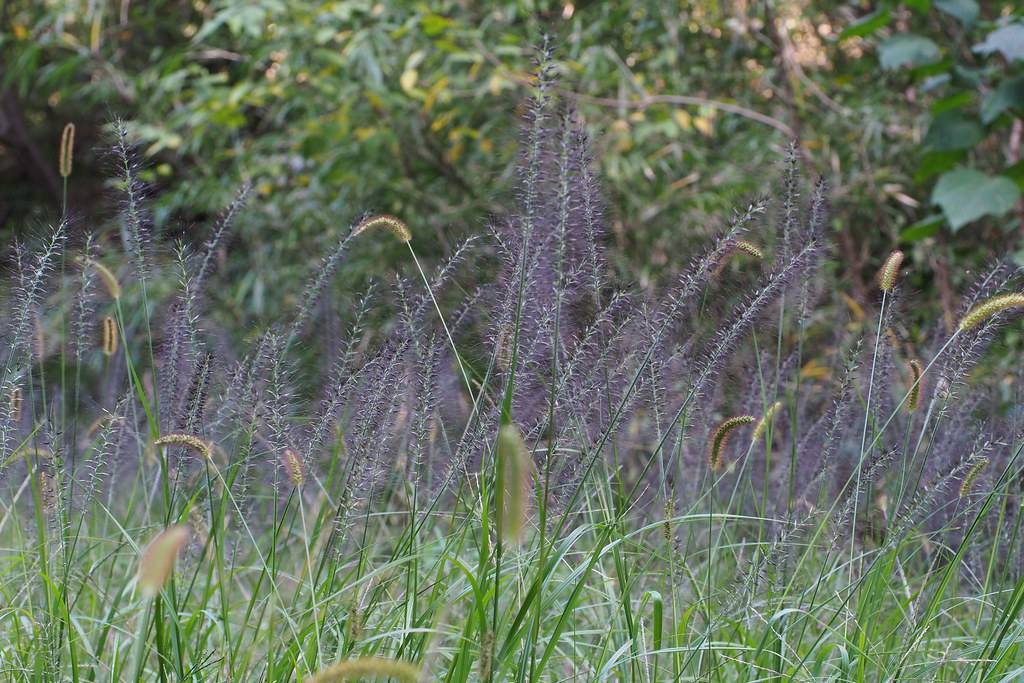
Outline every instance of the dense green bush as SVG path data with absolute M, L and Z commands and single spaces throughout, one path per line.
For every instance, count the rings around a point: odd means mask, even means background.
M 611 239 L 619 271 L 647 286 L 682 267 L 674 256 L 679 241 L 706 235 L 733 199 L 769 190 L 770 169 L 791 136 L 799 136 L 808 168 L 829 178 L 838 217 L 832 227 L 845 258 L 835 275 L 861 307 L 869 300 L 877 254 L 899 243 L 914 245 L 910 258 L 925 265 L 915 282 L 951 321 L 962 272 L 983 264 L 995 239 L 1014 252 L 1020 231 L 1017 209 L 965 225 L 963 211 L 947 222 L 933 200 L 954 211 L 956 192 L 993 193 L 992 209 L 1012 205 L 1021 178 L 1011 130 L 1018 130 L 1020 59 L 1011 49 L 1021 14 L 1013 3 L 961 0 L 861 3 L 666 3 L 654 0 L 626 3 L 508 0 L 498 3 L 238 0 L 157 0 L 146 3 L 85 0 L 11 0 L 4 4 L 0 37 L 6 115 L 25 123 L 0 134 L 4 233 L 19 232 L 54 213 L 61 189 L 52 162 L 64 123 L 76 122 L 79 142 L 71 201 L 72 213 L 90 216 L 104 184 L 103 131 L 113 115 L 123 116 L 143 147 L 159 235 L 185 235 L 231 197 L 244 177 L 254 181 L 259 208 L 249 213 L 234 247 L 245 255 L 222 298 L 234 316 L 279 315 L 312 246 L 328 244 L 354 215 L 367 207 L 404 216 L 432 237 L 424 254 L 440 255 L 495 209 L 510 186 L 517 104 L 529 79 L 533 51 L 548 31 L 558 47 L 563 83 L 585 115 L 602 159 L 602 174 L 616 209 Z M 346 287 L 366 276 L 367 268 L 354 268 Z M 390 258 L 386 247 L 366 259 Z

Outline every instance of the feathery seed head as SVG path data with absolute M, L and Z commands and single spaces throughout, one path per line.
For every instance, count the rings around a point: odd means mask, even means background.
M 108 315 L 102 320 L 101 331 L 101 347 L 104 354 L 109 357 L 114 355 L 117 351 L 118 347 L 118 329 L 116 323 L 112 317 Z
M 735 244 L 735 249 L 743 252 L 758 259 L 763 259 L 764 255 L 762 250 L 758 246 L 751 242 L 746 240 L 738 240 Z
M 782 406 L 781 401 L 776 401 L 769 407 L 755 425 L 751 438 L 752 442 L 756 442 L 762 438 L 767 428 L 772 422 L 776 414 Z
M 989 461 L 988 457 L 983 456 L 978 458 L 965 475 L 959 491 L 959 497 L 962 498 L 968 495 L 971 489 L 976 481 L 987 465 Z
M 502 538 L 518 541 L 521 536 L 525 523 L 528 491 L 530 484 L 532 460 L 518 428 L 513 424 L 505 424 L 499 431 L 497 446 L 497 461 L 502 481 L 502 506 L 499 517 L 499 528 Z
M 8 399 L 9 416 L 12 422 L 18 422 L 21 417 L 23 406 L 23 396 L 22 389 L 16 386 L 11 389 Z
M 145 549 L 141 557 L 138 570 L 138 583 L 144 596 L 152 597 L 158 594 L 166 584 L 172 574 L 176 558 L 189 539 L 189 530 L 187 526 L 181 525 L 175 525 L 165 529 L 155 536 Z
M 1024 307 L 1024 293 L 1014 293 L 993 297 L 971 309 L 962 319 L 959 325 L 959 331 L 967 331 L 977 326 L 996 314 L 1009 309 Z
M 921 386 L 923 369 L 920 363 L 917 359 L 912 359 L 909 363 L 913 382 L 910 391 L 907 403 L 907 410 L 912 413 L 915 412 L 919 404 L 921 391 Z
M 493 631 L 489 629 L 485 632 L 481 641 L 478 668 L 479 680 L 484 681 L 490 680 L 492 672 L 495 639 Z
M 904 258 L 904 253 L 899 250 L 894 250 L 887 258 L 879 272 L 878 277 L 879 286 L 882 291 L 887 293 L 892 291 L 896 285 Z
M 173 445 L 186 447 L 194 451 L 208 460 L 212 460 L 212 448 L 211 444 L 191 434 L 179 433 L 171 433 L 160 437 L 154 442 L 156 446 L 164 446 Z
M 716 471 L 721 467 L 724 450 L 730 436 L 732 432 L 740 426 L 752 423 L 757 419 L 749 415 L 741 415 L 729 418 L 723 421 L 714 432 L 709 450 L 709 464 L 712 470 Z
M 83 259 L 84 266 L 92 268 L 99 276 L 107 290 L 110 297 L 116 300 L 121 297 L 122 291 L 119 281 L 113 272 L 100 262 L 90 258 Z
M 283 450 L 281 458 L 282 465 L 288 477 L 296 487 L 301 487 L 305 480 L 305 470 L 301 459 L 297 452 L 289 447 Z
M 337 663 L 319 672 L 307 679 L 305 683 L 339 683 L 343 681 L 355 681 L 367 678 L 395 679 L 404 683 L 418 683 L 421 673 L 419 668 L 412 663 L 391 659 L 375 657 L 358 657 Z
M 67 123 L 63 130 L 61 139 L 59 157 L 59 173 L 62 178 L 66 178 L 70 176 L 72 169 L 73 154 L 75 131 L 75 125 L 72 123 Z
M 412 237 L 411 232 L 404 222 L 394 216 L 385 214 L 367 217 L 357 224 L 352 233 L 353 237 L 357 236 L 362 233 L 375 228 L 383 228 L 389 230 L 400 241 L 406 243 L 410 242 Z

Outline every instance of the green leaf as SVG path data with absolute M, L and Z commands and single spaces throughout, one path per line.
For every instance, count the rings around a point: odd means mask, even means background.
M 1004 169 L 1000 174 L 1007 177 L 1015 182 L 1022 191 L 1024 191 L 1024 159 Z
M 964 150 L 954 150 L 950 151 L 935 151 L 925 154 L 918 166 L 918 168 L 914 175 L 914 182 L 921 183 L 932 177 L 945 172 L 955 167 L 958 163 L 962 161 L 965 155 Z
M 1017 77 L 1003 80 L 996 89 L 987 96 L 981 107 L 981 119 L 986 124 L 990 123 L 1004 112 L 1010 109 L 1024 109 L 1024 76 Z
M 973 93 L 965 91 L 945 97 L 934 102 L 931 107 L 931 111 L 933 115 L 938 115 L 951 110 L 963 109 L 973 101 Z
M 883 70 L 896 70 L 907 66 L 914 67 L 935 62 L 939 59 L 940 53 L 938 45 L 928 38 L 913 34 L 906 33 L 893 36 L 878 46 L 879 60 Z
M 935 0 L 934 4 L 937 9 L 955 18 L 962 23 L 966 25 L 972 25 L 976 20 L 979 14 L 979 7 L 975 0 Z
M 888 25 L 891 20 L 891 13 L 886 9 L 881 9 L 862 17 L 845 28 L 840 34 L 840 40 L 843 40 L 854 37 L 865 37 L 873 34 L 878 30 Z
M 905 243 L 912 243 L 936 235 L 943 220 L 942 214 L 934 214 L 910 225 L 903 229 L 900 234 L 900 242 Z
M 959 168 L 942 175 L 932 191 L 932 203 L 940 207 L 955 232 L 965 225 L 986 215 L 1000 215 L 1010 210 L 1021 196 L 1021 192 L 1013 181 L 1003 176 L 989 176 L 973 169 Z
M 988 34 L 984 42 L 974 45 L 972 51 L 981 54 L 989 54 L 997 51 L 1001 53 L 1007 61 L 1024 60 L 1024 24 L 1014 23 L 1000 28 Z
M 953 110 L 942 113 L 934 118 L 925 137 L 925 145 L 934 151 L 947 151 L 973 148 L 984 136 L 984 130 L 980 123 L 973 117 L 959 111 Z

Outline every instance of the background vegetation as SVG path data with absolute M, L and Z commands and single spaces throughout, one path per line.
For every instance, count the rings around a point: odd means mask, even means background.
M 228 298 L 236 316 L 277 315 L 278 292 L 289 292 L 310 245 L 324 243 L 356 213 L 367 209 L 414 217 L 428 253 L 440 254 L 492 215 L 509 186 L 515 123 L 534 55 L 545 31 L 554 37 L 564 84 L 593 133 L 613 211 L 613 238 L 619 271 L 644 284 L 679 268 L 678 241 L 701 235 L 739 198 L 762 192 L 788 140 L 798 136 L 808 173 L 824 175 L 833 187 L 834 237 L 845 255 L 838 277 L 858 304 L 866 303 L 878 254 L 901 244 L 921 266 L 913 286 L 932 294 L 948 321 L 964 272 L 990 257 L 992 244 L 1017 252 L 1024 225 L 1020 156 L 1024 30 L 1016 3 L 949 0 L 898 2 L 542 2 L 430 2 L 193 0 L 5 0 L 0 11 L 0 81 L 4 90 L 0 142 L 0 223 L 5 234 L 21 234 L 52 214 L 62 192 L 53 164 L 63 125 L 74 121 L 78 138 L 71 213 L 89 214 L 105 191 L 104 131 L 114 114 L 124 118 L 142 146 L 156 229 L 164 237 L 193 234 L 192 226 L 229 201 L 243 177 L 253 180 L 258 198 L 235 245 L 246 261 L 236 265 Z
M 278 0 L 0 2 L 0 173 L 4 182 L 0 334 L 0 676 L 19 681 L 179 680 L 336 681 L 377 676 L 404 681 L 710 680 L 1016 680 L 1024 671 L 1024 414 L 1019 349 L 1024 273 L 1020 266 L 1024 15 L 1010 3 L 940 0 L 899 3 L 306 2 Z

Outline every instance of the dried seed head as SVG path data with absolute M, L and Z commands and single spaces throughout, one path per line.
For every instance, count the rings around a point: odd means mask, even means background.
M 362 611 L 357 603 L 353 602 L 349 608 L 346 622 L 348 633 L 348 637 L 351 642 L 357 642 L 362 639 L 363 631 L 363 620 Z
M 40 470 L 38 473 L 38 480 L 40 500 L 42 510 L 46 513 L 52 512 L 56 507 L 56 487 L 53 479 L 46 471 Z
M 781 401 L 776 401 L 769 407 L 758 421 L 753 431 L 751 441 L 756 442 L 762 438 L 767 428 L 772 422 L 775 416 L 782 406 Z
M 730 435 L 737 428 L 743 425 L 749 424 L 754 422 L 756 418 L 749 415 L 742 415 L 729 418 L 722 422 L 714 433 L 709 450 L 709 464 L 712 470 L 716 471 L 721 467 L 724 450 Z
M 115 300 L 120 298 L 122 292 L 121 287 L 117 278 L 111 270 L 101 263 L 92 259 L 85 259 L 84 265 L 93 269 L 98 274 L 109 294 Z
M 174 445 L 186 447 L 194 451 L 208 460 L 212 460 L 212 445 L 193 435 L 182 433 L 170 433 L 159 438 L 154 442 L 156 446 L 163 446 Z
M 144 596 L 153 597 L 161 591 L 169 579 L 173 570 L 176 558 L 189 539 L 189 528 L 183 525 L 176 525 L 165 529 L 155 536 L 144 550 L 139 563 L 138 574 L 138 584 Z
M 959 331 L 967 331 L 977 326 L 985 321 L 990 317 L 1005 310 L 1024 307 L 1024 293 L 1015 293 L 994 297 L 974 307 L 964 316 L 959 325 Z
M 104 354 L 109 357 L 114 355 L 117 351 L 118 347 L 118 330 L 115 320 L 110 316 L 105 316 L 101 325 L 101 347 Z
M 976 462 L 971 467 L 966 474 L 959 490 L 959 497 L 962 498 L 968 495 L 974 484 L 989 462 L 989 458 L 983 456 L 978 458 Z
M 899 250 L 894 250 L 888 257 L 879 272 L 878 279 L 880 289 L 884 292 L 891 292 L 894 288 L 897 282 L 899 276 L 899 272 L 904 259 L 904 253 Z
M 294 486 L 301 487 L 305 480 L 305 471 L 302 460 L 296 451 L 290 447 L 283 450 L 281 458 L 282 466 Z
M 501 479 L 502 507 L 499 516 L 499 528 L 502 538 L 515 542 L 520 539 L 525 523 L 528 493 L 531 479 L 532 460 L 518 428 L 513 424 L 505 424 L 499 431 L 497 446 L 497 463 Z
M 8 398 L 9 415 L 12 422 L 18 422 L 21 418 L 23 407 L 23 396 L 22 389 L 16 385 L 12 389 Z
M 376 678 L 387 679 L 392 678 L 405 683 L 416 683 L 420 680 L 421 670 L 412 663 L 397 660 L 374 657 L 358 657 L 337 663 L 319 672 L 307 679 L 305 683 L 338 683 L 342 681 L 355 681 L 363 679 Z
M 75 125 L 69 122 L 63 129 L 60 146 L 59 159 L 59 173 L 62 178 L 66 178 L 70 176 L 72 169 L 73 154 L 75 131 Z
M 36 361 L 41 362 L 46 358 L 46 337 L 43 322 L 41 316 L 37 314 L 33 316 L 33 353 Z
M 916 411 L 920 401 L 921 387 L 923 370 L 920 363 L 916 358 L 909 361 L 913 382 L 910 389 L 907 404 L 907 410 L 912 413 Z
M 672 543 L 674 536 L 673 525 L 673 521 L 676 511 L 674 498 L 669 498 L 665 504 L 663 514 L 664 519 L 662 529 L 664 539 L 666 543 Z
M 411 232 L 403 221 L 392 215 L 379 215 L 367 217 L 363 220 L 353 229 L 352 236 L 354 237 L 369 230 L 377 228 L 383 228 L 389 230 L 398 239 L 402 242 L 407 243 L 411 241 Z
M 481 641 L 478 664 L 479 681 L 487 681 L 491 679 L 495 639 L 492 629 L 487 629 Z

